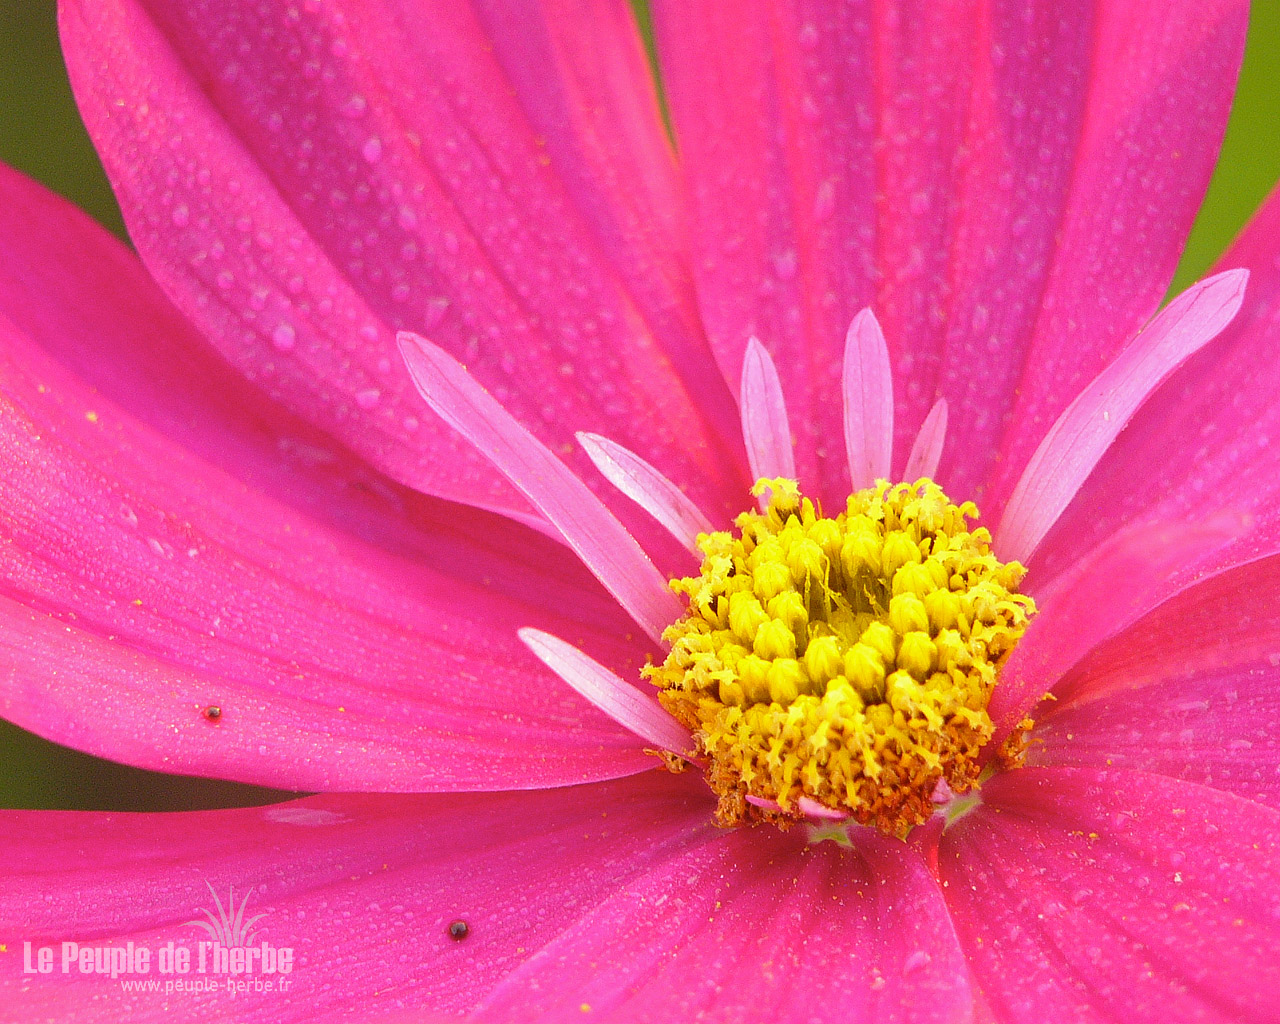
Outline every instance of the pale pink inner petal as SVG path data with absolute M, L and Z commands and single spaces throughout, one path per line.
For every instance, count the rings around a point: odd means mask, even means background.
M 924 422 L 910 452 L 903 477 L 907 481 L 913 481 L 923 477 L 935 477 L 940 463 L 944 447 L 948 417 L 948 407 L 946 399 L 939 399 L 931 409 Z
M 621 492 L 639 505 L 689 550 L 698 553 L 696 540 L 699 533 L 711 533 L 715 527 L 691 499 L 654 467 L 624 447 L 598 434 L 579 432 L 576 436 L 584 450 L 602 474 Z
M 886 479 L 890 476 L 894 423 L 894 402 L 891 369 L 886 339 L 872 310 L 867 307 L 855 316 L 847 332 L 843 364 L 844 431 L 852 488 L 856 491 L 873 485 L 877 479 Z
M 803 796 L 797 799 L 797 808 L 808 817 L 837 821 L 845 820 L 849 817 L 849 813 L 836 809 L 830 808 L 808 797 Z
M 740 407 L 743 431 L 750 469 L 754 479 L 783 477 L 796 479 L 795 461 L 785 401 L 776 367 L 771 357 L 759 340 L 753 337 L 749 341 L 743 365 L 740 395 Z
M 1209 278 L 1181 295 L 1154 319 L 1080 395 L 1067 407 L 1036 450 L 1012 494 L 996 532 L 996 544 L 1003 560 L 1027 560 L 1140 405 L 1181 363 L 1221 332 L 1236 314 L 1243 299 L 1248 272 L 1234 269 Z
M 519 637 L 540 660 L 591 703 L 642 739 L 663 749 L 682 754 L 688 752 L 692 746 L 690 735 L 658 702 L 655 696 L 647 696 L 571 645 L 553 635 L 531 628 L 519 629 Z
M 417 388 L 435 412 L 473 444 L 547 517 L 587 566 L 653 640 L 660 641 L 663 629 L 682 614 L 681 604 L 637 542 L 598 499 L 572 472 L 511 416 L 466 371 L 452 356 L 418 336 L 405 332 L 400 335 L 401 350 Z
M 1202 524 L 1172 523 L 1158 527 L 1145 524 L 1119 533 L 1071 570 L 1054 580 L 1051 589 L 1035 594 L 1039 610 L 1024 636 L 1003 667 L 988 709 L 997 730 L 986 750 L 993 753 L 1012 729 L 1069 669 L 1103 641 L 1121 631 L 1188 584 L 1177 580 L 1180 570 L 1191 559 L 1229 543 L 1248 528 L 1241 517 L 1218 516 Z
M 749 794 L 745 798 L 748 804 L 771 811 L 780 812 L 782 807 L 777 801 Z

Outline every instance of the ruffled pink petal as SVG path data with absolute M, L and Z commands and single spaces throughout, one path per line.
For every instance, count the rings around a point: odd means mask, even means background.
M 711 341 L 728 380 L 736 380 L 748 335 L 763 339 L 779 365 L 797 433 L 798 473 L 830 505 L 846 495 L 839 449 L 840 411 L 833 403 L 845 328 L 856 311 L 873 305 L 889 340 L 896 386 L 896 456 L 903 459 L 928 410 L 940 395 L 952 406 L 951 447 L 942 482 L 962 497 L 974 496 L 992 464 L 1010 472 L 1004 495 L 1055 418 L 1153 312 L 1166 290 L 1207 183 L 1225 126 L 1247 22 L 1246 0 L 1184 0 L 1156 5 L 1128 0 L 988 6 L 965 1 L 844 5 L 798 0 L 767 4 L 659 0 L 653 4 L 660 61 L 689 194 L 698 299 Z
M 967 1019 L 972 1000 L 966 970 L 936 884 L 922 861 L 906 845 L 869 832 L 858 836 L 856 852 L 830 843 L 806 846 L 798 828 L 786 837 L 768 829 L 727 831 L 622 882 L 613 898 L 589 910 L 514 971 L 491 995 L 477 1016 L 484 1023 L 597 1018 L 622 1021 L 799 1022 L 933 1022 L 949 1024 Z
M 294 789 L 438 789 L 515 788 L 562 784 L 641 770 L 648 764 L 626 732 L 576 699 L 522 647 L 515 631 L 525 624 L 556 631 L 619 669 L 636 670 L 640 646 L 626 639 L 629 623 L 594 585 L 553 570 L 566 559 L 564 548 L 492 516 L 493 548 L 447 531 L 423 545 L 430 556 L 457 539 L 456 552 L 426 558 L 379 549 L 256 491 L 128 415 L 100 392 L 90 390 L 0 317 L 0 472 L 5 482 L 0 523 L 0 714 L 36 733 L 89 752 L 153 769 L 224 777 Z M 93 320 L 95 295 L 86 291 L 81 314 Z
M 605 437 L 579 432 L 576 438 L 601 474 L 620 491 L 650 514 L 678 541 L 695 554 L 700 553 L 695 542 L 699 533 L 711 533 L 715 528 L 706 515 L 676 486 L 651 465 L 633 453 Z
M 1242 1024 L 1274 1020 L 1280 971 L 1280 841 L 1280 812 L 1218 791 L 1139 772 L 1039 767 L 999 774 L 983 787 L 984 807 L 958 821 L 944 836 L 939 859 L 943 890 L 974 974 L 1000 1024 L 1034 1020 L 1048 1024 L 1172 1024 L 1191 1021 Z
M 796 480 L 796 467 L 791 428 L 789 424 L 785 399 L 776 367 L 768 352 L 757 338 L 750 338 L 743 363 L 740 390 L 740 405 L 743 437 L 751 474 L 754 479 L 781 477 Z
M 654 693 L 645 694 L 571 645 L 550 634 L 529 628 L 519 630 L 519 637 L 541 661 L 594 706 L 634 734 L 659 749 L 681 754 L 689 752 L 693 745 L 689 734 L 658 702 Z
M 939 399 L 927 416 L 913 445 L 908 457 L 903 477 L 907 481 L 914 481 L 922 477 L 934 477 L 937 473 L 945 445 L 948 416 L 948 406 L 945 399 Z
M 858 313 L 848 329 L 842 364 L 843 432 L 848 460 L 852 491 L 872 487 L 876 480 L 891 478 L 894 423 L 894 405 L 893 382 L 886 340 L 874 313 L 869 307 Z
M 635 881 L 723 834 L 710 823 L 711 804 L 699 779 L 655 772 L 623 782 L 529 793 L 414 797 L 334 795 L 261 808 L 160 815 L 3 812 L 0 838 L 7 880 L 0 890 L 0 930 L 9 949 L 0 956 L 0 1002 L 8 1019 L 102 1022 L 228 1021 L 251 1024 L 349 1020 L 353 1006 L 366 1019 L 420 1020 L 434 1011 L 452 1020 L 471 1009 L 517 968 Z M 124 992 L 116 979 L 60 972 L 61 942 L 147 946 L 152 952 L 151 978 L 160 978 L 155 959 L 168 942 L 196 951 L 208 934 L 188 923 L 215 909 L 208 885 L 222 896 L 249 897 L 245 915 L 261 914 L 258 941 L 294 950 L 289 992 L 249 992 L 232 1001 L 225 989 L 207 994 Z M 52 975 L 22 975 L 23 941 L 54 946 L 59 961 Z M 465 940 L 449 936 L 454 920 L 468 924 Z
M 554 0 L 521 6 L 464 2 L 260 6 L 247 0 L 66 2 L 61 5 L 62 36 L 76 95 L 118 194 L 135 244 L 161 285 L 225 358 L 279 402 L 403 482 L 434 494 L 487 507 L 526 512 L 528 507 L 486 462 L 421 413 L 395 349 L 395 331 L 414 329 L 468 361 L 476 375 L 553 448 L 570 442 L 575 429 L 597 430 L 650 457 L 708 509 L 732 508 L 743 490 L 732 399 L 706 350 L 692 297 L 672 151 L 663 130 L 643 48 L 628 6 L 619 0 L 590 8 Z
M 1248 273 L 1245 269 L 1221 273 L 1188 289 L 1156 317 L 1110 365 L 1074 399 L 1048 432 L 1027 465 L 1005 508 L 994 538 L 1002 559 L 1026 562 L 1137 409 L 1179 365 L 1219 334 L 1235 316 L 1242 304 Z
M 1271 557 L 1221 574 L 1187 590 L 1097 650 L 1056 687 L 1057 700 L 1041 707 L 1029 756 L 1038 763 L 1142 769 L 1212 786 L 1280 809 L 1280 611 L 1269 597 L 1280 589 L 1280 557 Z
M 1188 579 L 1280 551 L 1280 448 L 1273 441 L 1280 436 L 1280 375 L 1276 371 L 1276 354 L 1280 347 L 1280 269 L 1274 258 L 1280 247 L 1280 199 L 1273 195 L 1219 265 L 1248 268 L 1251 277 L 1241 312 L 1218 340 L 1192 359 L 1141 408 L 1045 541 L 1032 566 L 1032 574 L 1046 579 L 1062 570 L 1119 529 L 1166 521 L 1198 520 L 1219 512 L 1252 517 L 1251 529 L 1230 547 L 1208 552 L 1185 567 Z
M 1188 586 L 1183 569 L 1206 552 L 1224 548 L 1248 529 L 1248 520 L 1222 515 L 1203 523 L 1171 523 L 1125 529 L 1043 588 L 1031 587 L 1038 610 L 1026 632 L 1002 668 L 988 710 L 997 728 L 987 749 L 992 756 L 1010 732 L 1050 691 L 1059 699 L 1061 677 L 1091 651 Z
M 401 351 L 416 387 L 434 412 L 484 454 L 557 530 L 575 553 L 654 641 L 660 642 L 663 630 L 683 614 L 683 608 L 664 578 L 629 532 L 573 472 L 524 428 L 447 352 L 410 333 L 401 334 Z

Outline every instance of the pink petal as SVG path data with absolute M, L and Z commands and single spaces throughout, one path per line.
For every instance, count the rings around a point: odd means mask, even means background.
M 179 0 L 71 0 L 60 7 L 64 47 L 80 106 L 116 188 L 134 243 L 166 292 L 228 361 L 285 406 L 402 482 L 449 499 L 520 513 L 529 508 L 488 464 L 422 413 L 396 354 L 395 332 L 414 329 L 467 360 L 478 377 L 552 448 L 571 442 L 573 430 L 595 429 L 650 457 L 708 509 L 738 506 L 744 484 L 731 397 L 705 347 L 693 300 L 673 155 L 663 129 L 641 40 L 626 4 L 605 2 L 585 11 L 556 0 L 512 10 L 500 3 L 354 3 L 262 7 L 247 0 L 194 4 Z
M 1273 1020 L 1280 965 L 1273 952 L 1280 943 L 1280 812 L 1221 792 L 1138 772 L 1041 767 L 999 774 L 983 787 L 984 807 L 960 820 L 943 838 L 940 859 L 941 881 L 970 964 L 998 1022 L 1042 1021 L 1048 1024 L 1215 1022 L 1235 1024 Z
M 479 450 L 518 488 L 560 533 L 575 553 L 654 641 L 660 642 L 663 630 L 684 613 L 679 600 L 631 534 L 566 466 L 529 433 L 446 352 L 413 334 L 401 335 L 401 351 L 418 391 L 436 413 Z
M 842 5 L 793 0 L 772 4 L 659 0 L 653 4 L 660 61 L 691 205 L 694 271 L 704 323 L 726 376 L 736 380 L 748 335 L 765 338 L 781 372 L 796 432 L 799 475 L 828 504 L 844 500 L 846 486 L 838 449 L 840 411 L 832 403 L 845 327 L 857 310 L 873 305 L 889 340 L 896 386 L 896 457 L 902 460 L 934 399 L 947 398 L 953 422 L 944 484 L 997 519 L 1000 511 L 977 491 L 991 466 L 1008 467 L 1007 492 L 1051 423 L 1153 311 L 1164 295 L 1212 170 L 1225 125 L 1248 18 L 1245 0 L 1184 0 L 1156 5 L 1125 0 L 985 6 L 963 1 Z
M 1058 685 L 1064 674 L 1094 649 L 1188 586 L 1183 569 L 1206 552 L 1223 548 L 1247 530 L 1247 521 L 1223 515 L 1203 523 L 1171 523 L 1125 529 L 1042 589 L 1032 588 L 1039 609 L 1022 639 L 1002 668 L 988 708 L 997 729 L 987 749 L 992 754 L 1013 728 L 1051 691 L 1058 697 Z
M 850 814 L 841 810 L 828 807 L 806 796 L 800 796 L 797 801 L 797 807 L 803 815 L 813 818 L 834 821 L 846 821 Z
M 1032 569 L 1033 575 L 1052 576 L 1121 528 L 1165 521 L 1199 519 L 1219 513 L 1251 516 L 1253 527 L 1230 547 L 1209 552 L 1186 567 L 1188 579 L 1280 551 L 1280 466 L 1275 438 L 1280 437 L 1280 375 L 1276 371 L 1276 354 L 1280 345 L 1280 269 L 1274 258 L 1280 247 L 1280 198 L 1272 197 L 1220 264 L 1247 267 L 1251 276 L 1241 312 L 1219 339 L 1184 365 L 1139 411 L 1045 541 Z
M 764 346 L 755 338 L 750 338 L 743 363 L 740 393 L 740 404 L 743 436 L 752 477 L 757 480 L 764 478 L 782 478 L 796 479 L 795 456 L 784 396 L 776 367 Z
M 1002 559 L 1026 562 L 1137 409 L 1177 367 L 1221 332 L 1236 314 L 1242 302 L 1248 271 L 1226 271 L 1195 285 L 1177 298 L 1070 404 L 1043 439 L 1015 487 L 994 535 Z
M 657 520 L 671 535 L 692 552 L 699 554 L 696 542 L 698 534 L 713 532 L 714 525 L 683 492 L 656 469 L 638 456 L 607 438 L 592 434 L 580 432 L 575 436 L 596 467 L 613 485 Z
M 519 637 L 541 661 L 594 706 L 640 738 L 660 749 L 681 754 L 691 751 L 692 743 L 689 733 L 658 703 L 655 693 L 645 694 L 571 645 L 550 634 L 529 628 L 519 630 Z
M 1141 769 L 1211 786 L 1280 808 L 1280 608 L 1264 597 L 1280 590 L 1280 557 L 1272 557 L 1222 573 L 1188 589 L 1098 649 L 1055 688 L 1059 701 L 1043 706 L 1030 755 L 1039 763 Z
M 0 316 L 0 469 L 6 484 L 0 511 L 0 711 L 13 722 L 56 741 L 142 767 L 302 789 L 476 789 L 562 784 L 641 770 L 648 762 L 616 724 L 584 707 L 526 653 L 514 631 L 525 625 L 552 628 L 616 667 L 637 668 L 639 647 L 625 638 L 630 624 L 593 584 L 563 573 L 564 548 L 491 516 L 489 546 L 447 529 L 406 549 L 411 524 L 383 515 L 389 548 L 376 547 L 272 498 L 192 454 L 85 385 Z M 207 444 L 229 437 L 257 472 L 268 466 L 249 430 L 237 434 L 215 419 Z M 97 291 L 86 290 L 76 313 L 90 324 L 103 312 Z M 324 492 L 299 475 L 301 504 Z M 277 485 L 289 482 L 276 464 Z
M 764 829 L 724 831 L 713 841 L 685 850 L 622 882 L 613 898 L 593 908 L 517 968 L 489 997 L 477 1017 L 489 1023 L 593 1018 L 632 1021 L 774 1021 L 784 1024 L 819 1021 L 946 1022 L 965 1020 L 972 1001 L 966 971 L 936 885 L 922 861 L 903 844 L 872 833 L 859 835 L 856 854 L 829 843 L 806 847 L 798 829 L 786 836 Z
M 844 415 L 844 435 L 853 492 L 873 486 L 876 479 L 890 479 L 894 428 L 894 395 L 889 353 L 884 335 L 872 310 L 868 308 L 860 312 L 853 320 L 847 332 L 843 361 L 842 384 Z
M 924 422 L 908 457 L 903 479 L 907 481 L 914 481 L 922 477 L 934 477 L 937 473 L 945 443 L 948 415 L 948 407 L 945 399 L 939 399 L 930 411 Z
M 460 523 L 455 506 L 427 498 L 387 479 L 315 429 L 286 412 L 227 366 L 168 302 L 131 251 L 78 210 L 21 175 L 0 165 L 0 313 L 30 342 L 139 421 L 276 500 L 390 550 L 427 561 L 451 574 L 495 576 L 493 560 L 519 559 L 528 564 L 534 547 L 542 554 L 538 571 L 564 576 L 566 570 L 560 545 L 543 544 L 479 511 Z
M 442 796 L 324 796 L 263 808 L 159 815 L 3 812 L 0 834 L 7 880 L 0 890 L 0 929 L 9 951 L 0 957 L 0 998 L 10 1019 L 103 1022 L 231 1021 L 242 1024 L 349 1020 L 353 1006 L 367 1019 L 420 1020 L 435 1012 L 456 1021 L 526 961 L 633 882 L 721 835 L 710 823 L 710 802 L 699 779 L 654 772 L 624 782 L 527 793 Z M 215 909 L 206 882 L 226 901 L 231 886 L 238 901 L 248 894 L 247 915 L 261 914 L 259 939 L 295 951 L 288 998 L 275 991 L 228 999 L 222 975 L 218 992 L 202 994 L 125 993 L 119 980 L 78 974 L 22 975 L 22 941 L 53 946 L 59 959 L 63 940 L 93 945 L 134 943 L 152 950 L 151 978 L 160 978 L 155 958 L 168 941 L 192 950 L 209 935 L 188 923 Z M 451 939 L 448 926 L 459 919 L 470 926 L 465 940 Z

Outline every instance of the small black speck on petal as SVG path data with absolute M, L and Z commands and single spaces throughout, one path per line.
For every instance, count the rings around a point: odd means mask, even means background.
M 205 719 L 212 722 L 218 721 L 222 715 L 222 709 L 216 705 L 209 705 L 203 709 L 202 714 Z
M 470 929 L 466 921 L 459 919 L 450 923 L 448 930 L 450 937 L 456 941 L 462 941 L 469 935 Z

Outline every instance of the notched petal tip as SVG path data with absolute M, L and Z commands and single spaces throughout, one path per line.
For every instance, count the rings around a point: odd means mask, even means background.
M 518 635 L 533 654 L 583 697 L 621 725 L 649 744 L 682 756 L 688 756 L 693 745 L 689 733 L 662 708 L 655 697 L 649 697 L 570 644 L 552 635 L 530 627 L 518 629 Z

